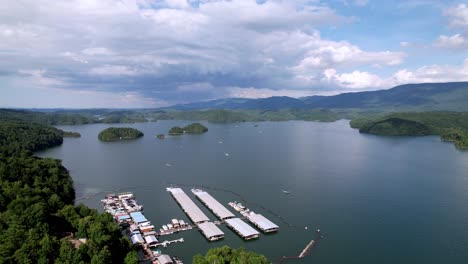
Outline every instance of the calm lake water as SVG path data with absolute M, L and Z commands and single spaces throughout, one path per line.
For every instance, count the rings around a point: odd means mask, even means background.
M 182 121 L 162 121 L 155 123 L 123 125 L 137 128 L 145 133 L 145 137 L 132 141 L 105 143 L 98 141 L 97 134 L 109 125 L 100 124 L 59 128 L 81 133 L 82 138 L 65 140 L 62 146 L 40 152 L 39 156 L 60 158 L 73 176 L 78 198 L 92 197 L 78 201 L 102 211 L 99 201 L 106 193 L 117 189 L 134 192 L 139 202 L 144 205 L 146 217 L 159 227 L 175 217 L 190 222 L 165 188 L 172 183 L 203 185 L 235 191 L 250 202 L 259 204 L 282 216 L 293 227 L 289 227 L 278 218 L 255 206 L 247 206 L 265 216 L 280 226 L 279 233 L 261 236 L 258 240 L 245 242 L 225 226 L 221 227 L 226 235 L 224 240 L 210 243 L 196 230 L 182 232 L 165 238 L 172 239 L 184 237 L 185 243 L 173 244 L 163 251 L 180 257 L 189 264 L 193 255 L 200 252 L 205 253 L 209 248 L 226 244 L 232 247 L 242 247 L 262 253 L 273 261 L 284 255 L 298 255 L 314 235 L 314 230 L 320 228 L 325 236 L 305 259 L 288 263 L 468 263 L 468 152 L 458 151 L 452 144 L 440 142 L 439 137 L 383 137 L 361 134 L 349 127 L 348 121 L 322 123 L 295 121 L 230 124 L 204 123 L 210 130 L 202 135 L 186 135 L 158 140 L 154 135 L 167 132 L 170 127 L 191 123 Z M 224 204 L 239 199 L 230 193 L 206 190 Z M 183 189 L 213 221 L 217 219 L 192 194 L 189 187 Z M 290 190 L 290 195 L 283 194 L 281 190 Z

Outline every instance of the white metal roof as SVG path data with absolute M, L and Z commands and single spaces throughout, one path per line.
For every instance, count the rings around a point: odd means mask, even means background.
M 140 234 L 136 234 L 131 236 L 131 241 L 132 239 L 133 244 L 142 243 L 145 241 L 141 235 Z
M 237 231 L 243 237 L 248 237 L 256 235 L 259 235 L 259 232 L 243 221 L 239 218 L 230 218 L 232 219 L 227 219 L 225 220 L 227 224 Z
M 198 226 L 206 237 L 209 238 L 219 236 L 224 236 L 224 232 L 217 227 L 214 223 L 210 222 L 203 222 L 205 223 L 198 224 Z
M 188 196 L 182 189 L 178 188 L 167 188 L 168 191 L 171 192 L 174 198 L 179 203 L 183 210 L 184 210 L 194 223 L 201 223 L 199 222 L 209 221 L 209 219 L 197 206 Z
M 164 264 L 173 263 L 173 262 L 169 255 L 161 255 L 157 257 L 157 259 L 160 264 Z
M 196 189 L 192 189 L 192 191 L 196 197 L 197 196 L 210 210 L 212 210 L 214 214 L 218 216 L 220 219 L 224 219 L 234 217 L 235 215 L 233 214 L 225 207 L 214 198 L 208 193 L 202 190 Z
M 157 238 L 153 235 L 148 235 L 150 236 L 146 236 L 144 237 L 145 241 L 149 244 L 152 243 L 156 243 L 158 242 Z
M 255 224 L 260 228 L 263 230 L 276 229 L 280 228 L 279 227 L 268 219 L 263 216 L 264 215 L 253 213 L 252 213 L 248 215 L 248 219 Z

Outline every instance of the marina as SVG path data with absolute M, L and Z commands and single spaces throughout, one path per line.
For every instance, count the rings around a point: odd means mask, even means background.
M 118 223 L 122 228 L 126 230 L 133 244 L 142 248 L 146 260 L 151 260 L 155 263 L 182 263 L 179 259 L 175 260 L 171 258 L 167 255 L 163 255 L 160 250 L 153 251 L 156 248 L 161 247 L 165 248 L 174 243 L 184 243 L 184 238 L 161 241 L 159 237 L 197 228 L 203 234 L 208 241 L 216 241 L 224 238 L 225 233 L 217 226 L 225 224 L 241 237 L 245 240 L 249 240 L 258 238 L 260 234 L 257 230 L 236 216 L 229 210 L 206 191 L 195 188 L 191 189 L 192 194 L 196 197 L 220 219 L 212 222 L 208 217 L 181 188 L 176 188 L 168 187 L 166 189 L 190 219 L 194 225 L 188 223 L 181 219 L 174 218 L 168 223 L 163 225 L 157 231 L 153 224 L 147 219 L 143 213 L 143 206 L 138 204 L 133 193 L 128 192 L 117 194 L 108 194 L 101 202 L 106 212 L 110 213 L 113 217 L 114 221 Z M 266 233 L 278 231 L 279 227 L 260 214 L 251 211 L 240 203 L 236 202 L 230 202 L 229 205 L 258 228 Z M 309 250 L 305 250 L 301 255 L 305 256 Z
M 143 206 L 138 204 L 134 195 L 130 192 L 124 192 L 126 193 L 112 194 L 108 194 L 104 199 L 100 200 L 104 210 L 112 215 L 115 222 L 119 224 L 128 234 L 133 245 L 142 248 L 145 260 L 153 261 L 153 263 L 173 263 L 184 264 L 179 258 L 173 258 L 168 255 L 163 255 L 159 250 L 155 251 L 151 250 L 160 246 L 165 248 L 172 243 L 184 242 L 183 238 L 173 240 L 169 241 L 159 242 L 158 238 L 161 234 L 157 233 L 154 226 L 143 214 Z M 183 220 L 172 219 L 171 229 L 168 228 L 164 233 L 169 232 L 175 233 L 175 231 L 191 229 L 191 226 L 186 224 Z

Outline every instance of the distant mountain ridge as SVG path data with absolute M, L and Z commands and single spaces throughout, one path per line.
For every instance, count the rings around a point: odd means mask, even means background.
M 439 110 L 468 111 L 468 82 L 451 82 L 449 83 L 432 83 L 410 84 L 401 85 L 390 89 L 373 91 L 361 92 L 345 93 L 332 96 L 313 96 L 298 98 L 293 98 L 285 96 L 281 97 L 276 96 L 267 98 L 255 99 L 232 98 L 176 105 L 164 109 L 187 110 L 214 109 L 228 109 L 232 110 L 251 109 L 257 109 L 274 110 L 291 108 L 302 109 L 322 108 L 327 109 L 344 109 L 349 108 L 368 109 L 377 108 L 381 109 L 422 110 Z

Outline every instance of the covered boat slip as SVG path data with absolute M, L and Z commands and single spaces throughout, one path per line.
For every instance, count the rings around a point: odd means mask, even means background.
M 202 190 L 198 189 L 191 189 L 192 193 L 200 200 L 217 216 L 222 220 L 235 217 L 236 216 L 232 213 L 225 207 L 208 193 Z
M 198 227 L 208 240 L 213 241 L 218 240 L 224 237 L 224 232 L 221 230 L 220 230 L 218 226 L 211 222 L 206 222 L 198 224 Z
M 179 203 L 183 210 L 190 218 L 196 224 L 205 222 L 209 221 L 209 219 L 201 210 L 188 196 L 181 188 L 167 188 L 167 191 L 169 191 L 177 202 Z
M 239 218 L 229 218 L 231 219 L 226 219 L 225 221 L 229 227 L 230 227 L 237 232 L 240 236 L 246 240 L 255 239 L 253 238 L 258 238 L 259 234 L 260 233 Z
M 279 230 L 279 227 L 268 219 L 263 216 L 264 215 L 253 213 L 255 212 L 251 212 L 247 215 L 247 219 L 256 226 L 266 233 L 275 232 Z
M 144 215 L 140 212 L 133 212 L 131 213 L 130 214 L 130 215 L 134 222 L 137 223 L 148 222 L 148 221 Z

